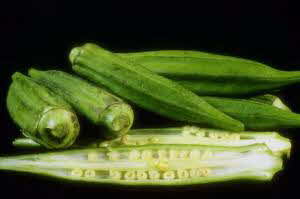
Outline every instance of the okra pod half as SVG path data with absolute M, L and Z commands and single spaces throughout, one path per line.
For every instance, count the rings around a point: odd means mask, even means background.
M 200 97 L 176 83 L 153 72 L 136 63 L 112 53 L 94 44 L 86 44 L 82 46 L 74 48 L 70 53 L 70 60 L 73 66 L 73 70 L 80 75 L 99 85 L 103 86 L 115 94 L 120 96 L 145 109 L 176 120 L 203 124 L 219 128 L 237 131 L 241 131 L 244 127 L 242 123 L 233 119 L 215 108 L 209 104 Z
M 164 128 L 142 129 L 131 129 L 127 134 L 122 137 L 107 141 L 99 140 L 92 140 L 83 142 L 83 140 L 80 140 L 72 146 L 82 148 L 90 148 L 118 146 L 136 146 L 154 144 L 192 144 L 213 146 L 234 147 L 261 143 L 262 144 L 266 144 L 273 154 L 280 156 L 285 155 L 289 156 L 291 149 L 291 143 L 289 139 L 282 136 L 276 132 L 232 132 L 214 129 L 210 129 L 193 126 L 185 126 L 180 128 Z M 14 146 L 18 148 L 42 148 L 38 144 L 33 142 L 27 138 L 17 138 L 13 143 Z
M 10 170 L 44 175 L 77 182 L 90 182 L 102 184 L 109 184 L 139 186 L 176 186 L 217 182 L 240 179 L 263 180 L 271 180 L 274 174 L 282 169 L 282 161 L 279 157 L 275 156 L 269 151 L 268 147 L 262 144 L 258 144 L 242 147 L 224 147 L 193 145 L 149 145 L 129 147 L 127 146 L 90 149 L 71 150 L 59 152 L 46 153 L 0 158 L 0 170 Z
M 7 99 L 7 106 L 9 114 L 16 124 L 20 127 L 23 134 L 38 143 L 48 148 L 62 148 L 71 146 L 75 141 L 79 133 L 80 127 L 77 117 L 70 106 L 63 99 L 56 95 L 47 88 L 42 86 L 29 77 L 26 76 L 18 72 L 15 72 L 12 77 L 12 82 L 9 88 Z
M 128 59 L 133 62 L 138 63 L 150 70 L 156 73 L 169 78 L 200 95 L 215 96 L 231 96 L 254 95 L 261 93 L 265 93 L 276 89 L 280 89 L 285 86 L 300 82 L 300 71 L 286 71 L 278 70 L 267 65 L 254 61 L 245 59 L 219 55 L 215 54 L 196 51 L 166 50 L 162 50 L 160 51 L 156 51 L 129 53 L 119 53 L 118 55 Z
M 100 88 L 80 78 L 65 72 L 54 70 L 42 71 L 31 68 L 29 71 L 29 75 L 51 90 L 55 93 L 63 98 L 79 113 L 89 119 L 93 124 L 105 126 L 107 130 L 102 131 L 105 137 L 110 138 L 114 138 L 124 134 L 129 130 L 133 123 L 134 117 L 133 111 L 130 105 L 129 105 L 119 98 Z

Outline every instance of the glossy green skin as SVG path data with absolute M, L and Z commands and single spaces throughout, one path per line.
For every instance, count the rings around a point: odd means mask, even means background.
M 84 46 L 75 48 L 70 52 L 70 59 L 73 66 L 73 70 L 80 75 L 96 83 L 105 87 L 114 93 L 134 103 L 143 108 L 148 110 L 176 120 L 200 123 L 219 128 L 236 131 L 240 131 L 244 128 L 242 123 L 227 116 L 210 105 L 198 96 L 176 83 L 152 72 L 138 64 L 134 63 L 129 60 L 116 55 L 94 44 L 85 44 Z
M 70 105 L 61 98 L 57 96 L 48 89 L 40 85 L 32 79 L 18 72 L 15 72 L 12 77 L 13 82 L 10 85 L 7 97 L 7 107 L 10 115 L 16 124 L 20 127 L 23 134 L 44 146 L 48 148 L 58 148 L 67 147 L 73 144 L 79 133 L 79 129 L 80 129 L 78 120 Z M 43 131 L 55 127 L 61 128 L 61 132 L 57 134 L 66 133 L 61 137 L 51 138 L 50 132 L 48 138 L 43 138 L 42 134 L 46 134 L 48 133 Z M 61 118 L 61 113 L 68 114 L 68 118 L 65 119 Z M 46 126 L 49 124 L 42 121 L 52 120 L 52 126 Z M 57 140 L 57 143 L 50 141 L 50 139 Z
M 278 157 L 273 156 L 267 147 L 261 143 L 244 147 L 216 147 L 196 145 L 150 145 L 131 147 L 115 147 L 92 149 L 68 150 L 66 151 L 24 155 L 18 156 L 0 157 L 0 170 L 8 170 L 24 172 L 53 177 L 60 179 L 82 183 L 86 183 L 107 184 L 129 186 L 180 186 L 198 184 L 221 182 L 232 180 L 271 180 L 275 173 L 282 169 L 282 160 Z M 73 176 L 64 170 L 72 169 L 80 167 L 98 170 L 100 169 L 109 170 L 116 167 L 116 163 L 122 163 L 122 168 L 128 171 L 133 170 L 138 170 L 145 167 L 140 164 L 137 165 L 133 163 L 124 164 L 117 160 L 109 160 L 105 157 L 99 161 L 95 160 L 91 161 L 86 160 L 86 155 L 90 153 L 102 153 L 113 152 L 124 153 L 133 150 L 157 150 L 161 149 L 168 150 L 208 150 L 215 154 L 224 152 L 236 154 L 236 159 L 230 155 L 226 155 L 222 158 L 218 157 L 212 158 L 212 165 L 219 165 L 219 167 L 224 167 L 233 169 L 237 168 L 237 171 L 230 174 L 224 174 L 220 176 L 210 176 L 182 179 L 183 178 L 168 180 L 163 179 L 155 180 L 127 180 L 101 178 L 101 176 L 95 177 L 81 177 Z M 245 162 L 239 161 L 239 157 L 248 153 L 254 154 L 258 157 L 263 155 L 269 159 L 270 163 L 261 167 L 264 162 L 257 162 L 251 165 L 245 165 Z M 188 160 L 180 160 L 182 167 L 178 168 L 190 168 Z M 141 160 L 137 162 L 147 165 L 150 168 L 149 160 Z M 245 170 L 239 171 L 239 166 L 246 167 Z M 178 163 L 173 161 L 174 165 Z M 102 165 L 108 165 L 105 167 Z
M 218 109 L 236 119 L 244 123 L 246 129 L 259 130 L 267 130 L 285 128 L 300 128 L 300 114 L 295 113 L 278 108 L 271 105 L 266 104 L 250 100 L 234 98 L 209 97 L 207 96 L 202 98 L 206 100 L 206 101 Z
M 36 80 L 53 91 L 55 93 L 65 99 L 69 103 L 70 103 L 75 110 L 95 124 L 105 126 L 108 130 L 102 133 L 108 138 L 114 138 L 126 133 L 129 130 L 133 123 L 134 117 L 133 111 L 129 105 L 119 98 L 100 88 L 74 75 L 69 74 L 65 72 L 54 70 L 42 71 L 34 69 L 29 69 L 29 75 Z M 115 128 L 113 125 L 120 125 Z
M 231 96 L 254 95 L 271 91 L 292 84 L 300 82 L 300 71 L 279 71 L 264 64 L 249 60 L 238 58 L 194 51 L 166 50 L 162 50 L 160 51 L 156 51 L 129 53 L 118 53 L 118 55 L 122 56 L 142 65 L 148 69 L 156 73 L 174 80 L 178 83 L 187 88 L 200 95 L 217 96 Z

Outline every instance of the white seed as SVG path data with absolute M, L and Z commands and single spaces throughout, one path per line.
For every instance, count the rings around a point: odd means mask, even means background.
M 99 155 L 95 152 L 90 152 L 92 153 L 88 153 L 88 161 L 97 161 L 99 159 Z
M 83 174 L 83 170 L 79 168 L 75 168 L 77 169 L 73 169 L 71 172 L 71 175 L 74 176 L 81 177 Z
M 158 158 L 161 159 L 167 159 L 167 151 L 165 150 L 158 150 Z
M 169 153 L 169 158 L 170 160 L 174 160 L 177 159 L 178 155 L 178 151 L 174 150 L 170 150 Z
M 160 173 L 158 171 L 154 170 L 150 170 L 149 172 L 148 170 L 149 177 L 150 179 L 155 180 L 160 179 Z
M 143 152 L 142 150 L 141 159 L 146 160 L 152 159 L 152 151 L 150 150 L 144 150 Z
M 186 159 L 188 157 L 189 153 L 188 151 L 184 150 L 182 151 L 180 151 L 178 155 L 180 159 Z
M 96 174 L 95 170 L 89 169 L 85 171 L 84 176 L 87 177 L 95 177 L 96 175 Z
M 204 168 L 200 169 L 201 176 L 204 177 L 208 176 L 211 172 L 212 171 L 208 168 Z
M 183 169 L 179 169 L 178 171 L 177 169 L 177 177 L 180 179 L 184 179 L 189 177 L 189 172 L 188 171 Z
M 146 180 L 148 178 L 148 174 L 144 171 L 137 171 L 137 175 L 136 173 L 137 177 L 137 179 L 140 180 Z
M 129 158 L 128 156 L 129 160 L 138 160 L 140 157 L 140 152 L 137 150 L 133 150 L 129 152 Z
M 173 171 L 167 171 L 163 173 L 163 179 L 170 180 L 174 179 L 175 177 L 175 172 Z
M 126 173 L 125 171 L 124 178 L 126 180 L 134 180 L 136 177 L 136 172 L 134 171 L 127 171 Z
M 110 161 L 111 160 L 118 160 L 120 157 L 120 153 L 119 152 L 111 151 L 113 152 L 108 152 L 107 155 Z
M 200 177 L 201 175 L 201 173 L 199 168 L 194 168 L 192 169 L 191 169 L 189 173 L 190 173 L 190 177 L 192 178 L 196 177 Z
M 110 178 L 113 179 L 120 179 L 121 177 L 121 172 L 120 171 L 116 171 L 110 170 L 109 173 Z

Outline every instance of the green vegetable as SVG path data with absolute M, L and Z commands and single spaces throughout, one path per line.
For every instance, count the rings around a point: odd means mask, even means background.
M 96 125 L 104 125 L 109 130 L 103 132 L 107 138 L 113 138 L 125 134 L 129 130 L 133 123 L 134 117 L 134 113 L 130 106 L 119 98 L 96 86 L 80 78 L 64 72 L 55 70 L 41 71 L 34 69 L 29 69 L 29 75 L 51 90 L 71 104 L 75 110 L 87 118 Z
M 105 87 L 114 93 L 138 105 L 143 108 L 176 120 L 206 124 L 211 126 L 234 131 L 242 131 L 244 127 L 242 123 L 229 117 L 211 106 L 195 94 L 170 80 L 158 75 L 135 63 L 114 54 L 94 44 L 85 44 L 84 46 L 75 48 L 70 52 L 70 59 L 73 66 L 73 70 L 80 75 L 100 85 Z
M 64 100 L 53 93 L 30 78 L 18 72 L 15 72 L 12 77 L 13 81 L 9 88 L 7 99 L 7 106 L 10 116 L 21 129 L 23 134 L 38 143 L 48 148 L 62 148 L 71 146 L 78 136 L 80 127 L 77 117 L 68 104 Z
M 234 118 L 244 123 L 246 129 L 257 130 L 261 130 L 265 131 L 266 130 L 286 128 L 300 128 L 300 114 L 295 113 L 278 108 L 270 105 L 255 101 L 237 98 L 233 98 L 211 97 L 205 96 L 201 97 L 210 104 L 221 111 Z
M 215 146 L 226 146 L 228 147 L 245 146 L 253 144 L 262 143 L 266 144 L 273 153 L 280 156 L 286 153 L 288 157 L 291 150 L 291 143 L 289 139 L 281 136 L 279 133 L 275 132 L 235 132 L 231 132 L 214 129 L 201 128 L 194 126 L 185 126 L 180 128 L 167 128 L 145 129 L 131 129 L 125 136 L 108 141 L 98 140 L 92 140 L 84 142 L 81 140 L 74 144 L 75 147 L 96 148 L 100 146 L 139 145 L 158 144 L 193 144 Z M 29 138 L 17 138 L 13 143 L 15 147 L 22 148 L 27 148 L 30 146 L 33 148 L 40 148 L 37 143 L 33 143 Z
M 271 180 L 274 174 L 282 169 L 282 161 L 280 157 L 274 156 L 267 146 L 259 144 L 242 147 L 225 147 L 193 145 L 149 145 L 130 147 L 126 146 L 92 149 L 70 150 L 58 152 L 24 155 L 19 156 L 3 157 L 0 158 L 0 169 L 18 171 L 49 176 L 72 181 L 83 182 L 90 182 L 102 184 L 111 184 L 129 186 L 177 186 L 218 182 L 237 179 L 266 180 Z
M 233 96 L 252 95 L 269 92 L 269 91 L 281 88 L 288 85 L 300 82 L 300 71 L 283 71 L 272 68 L 264 64 L 244 59 L 206 53 L 195 51 L 163 50 L 161 51 L 156 51 L 129 53 L 119 53 L 118 55 L 128 59 L 132 62 L 141 64 L 148 69 L 158 74 L 174 80 L 185 87 L 200 95 L 215 96 Z
M 280 98 L 274 95 L 268 94 L 264 94 L 266 95 L 261 95 L 250 98 L 248 99 L 263 103 L 275 106 L 276 107 L 287 111 L 291 111 L 291 110 L 288 106 L 284 104 Z

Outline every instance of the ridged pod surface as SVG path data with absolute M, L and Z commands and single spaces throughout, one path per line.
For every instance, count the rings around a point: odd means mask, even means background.
M 80 75 L 108 89 L 115 94 L 120 96 L 138 105 L 143 108 L 176 120 L 192 122 L 204 124 L 215 127 L 225 129 L 236 131 L 240 131 L 244 128 L 242 123 L 233 119 L 219 111 L 195 94 L 176 83 L 168 79 L 158 75 L 152 72 L 140 65 L 112 53 L 94 44 L 86 44 L 71 50 L 70 56 L 70 60 L 73 66 L 73 70 Z
M 29 75 L 40 83 L 48 88 L 72 105 L 73 108 L 79 113 L 87 118 L 95 124 L 104 126 L 108 129 L 102 132 L 106 138 L 114 138 L 122 135 L 128 132 L 133 123 L 134 117 L 133 109 L 129 105 L 119 98 L 100 88 L 74 75 L 72 75 L 62 71 L 54 70 L 42 71 L 34 69 L 29 69 Z
M 219 55 L 196 51 L 172 50 L 162 50 L 160 51 L 155 51 L 128 53 L 118 53 L 118 55 L 140 64 L 152 71 L 156 73 L 174 80 L 178 83 L 187 88 L 200 95 L 217 96 L 231 96 L 254 95 L 268 92 L 272 90 L 278 89 L 291 84 L 300 82 L 300 71 L 283 71 L 275 69 L 267 65 L 258 62 L 245 59 Z
M 61 98 L 57 96 L 47 88 L 40 85 L 30 78 L 18 72 L 15 72 L 12 77 L 13 82 L 10 85 L 7 97 L 7 106 L 10 116 L 21 129 L 23 134 L 35 141 L 48 148 L 63 148 L 71 146 L 78 136 L 80 128 L 77 117 L 70 106 Z
M 110 147 L 94 149 L 88 149 L 70 150 L 58 152 L 24 155 L 20 156 L 0 157 L 0 170 L 10 170 L 54 177 L 60 179 L 72 181 L 80 183 L 92 183 L 131 186 L 138 188 L 142 186 L 178 186 L 209 183 L 223 182 L 229 180 L 271 180 L 274 174 L 282 169 L 282 159 L 272 154 L 268 147 L 262 144 L 258 144 L 241 147 L 226 147 L 191 145 L 171 145 L 155 145 Z
M 231 98 L 213 97 L 203 96 L 202 98 L 215 107 L 221 111 L 240 121 L 244 123 L 246 129 L 257 130 L 271 130 L 283 128 L 300 128 L 300 114 L 294 113 L 293 112 L 284 110 L 281 108 L 276 107 L 272 105 L 267 104 L 252 100 L 236 98 Z

